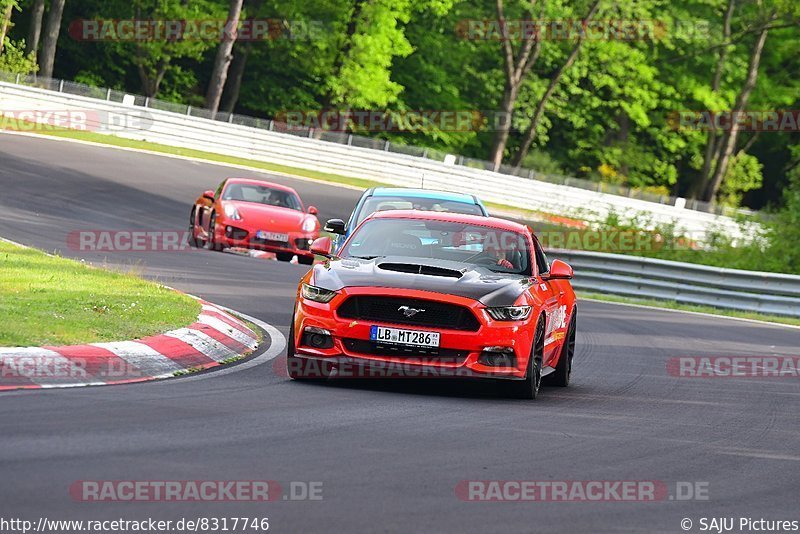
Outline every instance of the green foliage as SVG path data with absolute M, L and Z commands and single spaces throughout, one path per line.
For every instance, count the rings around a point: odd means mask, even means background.
M 39 69 L 32 55 L 26 56 L 24 51 L 25 47 L 24 41 L 14 42 L 6 38 L 2 53 L 0 55 L 0 72 L 4 72 L 12 74 L 21 74 L 25 75 L 34 73 Z
M 771 254 L 778 255 L 783 265 L 780 270 L 800 274 L 800 169 L 793 174 L 790 186 L 784 192 L 784 205 L 770 225 Z
M 797 109 L 800 104 L 800 30 L 800 4 L 794 0 L 737 1 L 730 41 L 723 42 L 723 21 L 728 0 L 620 0 L 603 2 L 595 19 L 601 25 L 616 21 L 658 21 L 632 38 L 588 38 L 574 64 L 564 75 L 548 103 L 524 165 L 542 172 L 584 177 L 643 190 L 687 196 L 697 192 L 705 159 L 707 131 L 676 127 L 674 113 L 690 110 L 730 111 L 743 84 L 757 28 L 775 14 L 748 109 L 756 110 Z M 321 24 L 322 31 L 299 36 L 286 34 L 251 43 L 237 42 L 233 55 L 249 50 L 236 112 L 270 118 L 292 110 L 314 111 L 329 107 L 345 110 L 379 110 L 389 114 L 415 110 L 471 111 L 491 117 L 501 104 L 504 85 L 502 41 L 464 33 L 469 21 L 493 21 L 496 16 L 495 0 L 245 0 L 245 16 L 297 24 Z M 228 0 L 83 0 L 66 4 L 54 76 L 187 104 L 202 105 L 218 43 L 212 40 L 79 42 L 64 31 L 75 19 L 225 19 Z M 785 168 L 793 156 L 788 147 L 794 134 L 766 133 L 740 154 L 750 136 L 742 133 L 719 195 L 723 204 L 760 207 L 788 202 L 782 193 L 790 181 Z M 575 38 L 559 39 L 545 33 L 538 60 L 521 86 L 505 156 L 516 154 L 542 94 L 575 45 Z M 359 133 L 486 160 L 494 138 L 492 126 L 459 133 L 430 123 L 423 131 Z M 583 18 L 591 0 L 532 2 L 528 0 L 505 0 L 506 19 L 568 21 Z M 21 55 L 31 1 L 25 0 L 0 61 L 0 71 L 29 72 L 34 66 Z M 722 51 L 725 55 L 718 91 L 711 84 Z M 523 42 L 512 38 L 512 48 L 518 53 Z
M 740 153 L 733 158 L 725 176 L 720 192 L 720 199 L 721 203 L 733 207 L 737 207 L 740 205 L 743 193 L 762 187 L 763 179 L 762 170 L 763 166 L 756 157 L 744 153 Z

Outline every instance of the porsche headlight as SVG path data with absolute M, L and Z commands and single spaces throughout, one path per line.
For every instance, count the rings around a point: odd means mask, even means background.
M 233 220 L 243 220 L 240 214 L 235 206 L 230 204 L 225 204 L 224 208 L 225 216 Z
M 313 232 L 316 228 L 316 220 L 312 217 L 306 217 L 302 224 L 302 231 L 308 233 Z
M 329 302 L 336 296 L 337 292 L 321 288 L 304 283 L 301 290 L 302 296 L 306 299 L 316 302 L 325 303 Z
M 490 307 L 485 309 L 492 319 L 499 321 L 523 321 L 529 317 L 532 308 L 529 306 L 510 306 L 506 307 Z

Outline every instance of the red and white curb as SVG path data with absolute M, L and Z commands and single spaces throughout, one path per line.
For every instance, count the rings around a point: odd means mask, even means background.
M 218 306 L 201 300 L 202 309 L 196 321 L 187 327 L 136 340 L 69 346 L 22 347 L 0 348 L 0 390 L 71 387 L 139 382 L 174 376 L 178 374 L 215 367 L 228 360 L 249 354 L 258 347 L 258 336 L 246 324 Z

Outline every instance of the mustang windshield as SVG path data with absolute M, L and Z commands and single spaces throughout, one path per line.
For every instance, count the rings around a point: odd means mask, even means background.
M 439 212 L 449 212 L 476 215 L 484 215 L 482 209 L 477 204 L 454 201 L 442 200 L 398 195 L 396 196 L 377 196 L 371 197 L 365 201 L 359 213 L 358 220 L 354 223 L 358 225 L 370 215 L 377 211 L 400 210 L 419 210 Z
M 222 200 L 240 201 L 251 202 L 302 211 L 302 206 L 298 198 L 293 193 L 286 191 L 255 184 L 241 183 L 231 183 L 225 189 L 222 195 Z
M 527 237 L 523 234 L 482 226 L 448 222 L 411 219 L 375 219 L 366 222 L 355 232 L 341 252 L 340 256 L 371 259 L 382 257 L 408 257 L 408 264 L 414 264 L 414 258 L 452 261 L 483 267 L 496 272 L 529 275 L 531 271 L 530 252 Z

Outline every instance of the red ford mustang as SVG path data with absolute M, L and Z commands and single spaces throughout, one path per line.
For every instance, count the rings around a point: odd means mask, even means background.
M 339 256 L 332 256 L 330 238 L 324 237 L 313 242 L 312 251 L 330 259 L 313 267 L 301 281 L 294 310 L 287 355 L 287 372 L 295 380 L 324 378 L 345 369 L 367 371 L 366 376 L 379 376 L 382 369 L 410 376 L 454 376 L 500 379 L 512 396 L 536 399 L 542 378 L 555 385 L 569 385 L 576 336 L 577 302 L 571 285 L 572 269 L 559 259 L 549 264 L 537 239 L 527 227 L 500 219 L 457 214 L 405 211 L 378 212 L 363 222 L 343 245 Z
M 312 265 L 315 256 L 310 252 L 310 245 L 319 235 L 320 224 L 316 217 L 317 209 L 312 206 L 306 211 L 296 191 L 288 187 L 256 179 L 228 178 L 220 184 L 216 191 L 205 191 L 195 202 L 190 214 L 190 244 L 220 250 L 231 247 L 240 247 L 274 252 L 278 260 L 289 261 L 296 254 L 301 263 Z

